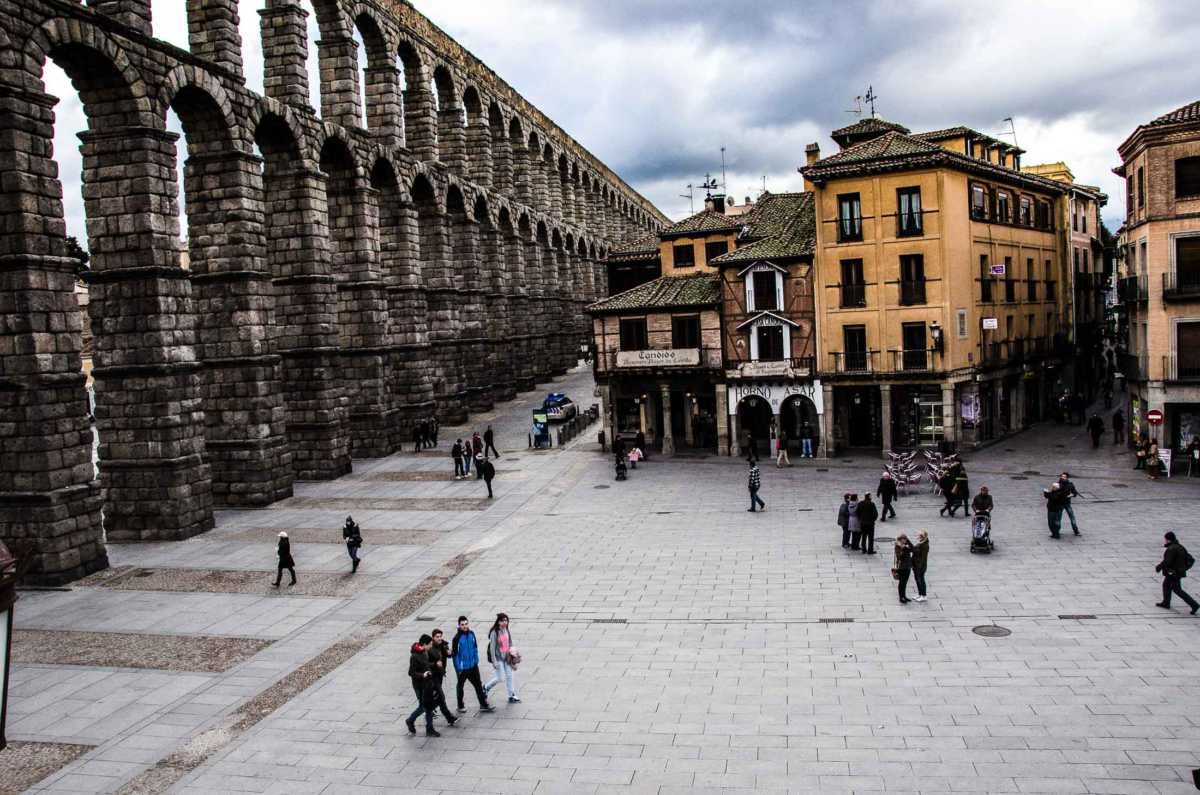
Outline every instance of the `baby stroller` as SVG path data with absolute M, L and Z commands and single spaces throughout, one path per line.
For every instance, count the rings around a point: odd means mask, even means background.
M 974 516 L 972 522 L 972 535 L 970 553 L 989 553 L 995 548 L 990 536 L 991 525 L 990 512 L 977 512 Z
M 618 481 L 623 481 L 627 479 L 627 464 L 624 456 L 617 454 L 615 461 L 615 479 Z

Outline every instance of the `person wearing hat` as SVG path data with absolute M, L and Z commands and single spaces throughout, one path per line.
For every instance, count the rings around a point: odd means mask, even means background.
M 1189 568 L 1194 564 L 1194 559 L 1178 541 L 1174 532 L 1167 531 L 1164 535 L 1164 554 L 1161 563 L 1156 565 L 1155 570 L 1163 575 L 1163 600 L 1155 605 L 1170 610 L 1172 594 L 1179 596 L 1190 608 L 1190 613 L 1194 615 L 1200 610 L 1200 604 L 1182 589 L 1181 582 Z
M 282 576 L 285 569 L 290 573 L 291 579 L 290 585 L 294 586 L 296 583 L 295 563 L 290 552 L 290 542 L 286 531 L 282 531 L 278 533 L 277 552 L 277 576 L 273 586 L 276 588 L 280 587 Z
M 881 478 L 877 487 L 877 495 L 882 501 L 882 510 L 880 518 L 880 522 L 886 522 L 889 514 L 895 519 L 896 513 L 891 503 L 898 498 L 898 491 L 897 484 L 891 473 L 885 470 L 882 474 Z
M 347 516 L 346 522 L 343 529 L 343 537 L 346 544 L 348 553 L 352 563 L 352 573 L 356 572 L 360 563 L 359 552 L 363 542 L 360 528 L 354 521 L 351 516 Z

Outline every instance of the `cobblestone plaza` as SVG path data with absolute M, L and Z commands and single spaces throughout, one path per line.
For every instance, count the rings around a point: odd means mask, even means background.
M 1046 425 L 967 457 L 973 488 L 987 484 L 996 498 L 995 555 L 971 556 L 965 521 L 938 518 L 938 501 L 924 487 L 900 499 L 898 520 L 878 526 L 880 539 L 928 528 L 932 541 L 929 602 L 898 605 L 886 555 L 864 556 L 841 549 L 833 515 L 841 492 L 872 490 L 880 470 L 871 458 L 807 462 L 790 469 L 762 468 L 767 513 L 746 516 L 745 463 L 725 458 L 652 458 L 619 483 L 591 437 L 545 452 L 526 451 L 527 407 L 520 399 L 478 419 L 495 427 L 501 452 L 493 502 L 476 480 L 454 481 L 446 450 L 467 428 L 444 428 L 439 450 L 380 459 L 335 482 L 299 484 L 296 497 L 267 509 L 217 511 L 215 530 L 183 542 L 109 546 L 113 569 L 62 592 L 24 592 L 19 603 L 8 738 L 25 758 L 48 760 L 49 776 L 21 782 L 35 792 L 679 792 L 704 791 L 1185 793 L 1200 759 L 1195 674 L 1200 618 L 1158 609 L 1161 532 L 1173 528 L 1191 545 L 1200 480 L 1147 481 L 1108 446 L 1093 453 L 1080 428 Z M 467 614 L 481 634 L 500 609 L 511 614 L 514 638 L 525 659 L 517 674 L 523 701 L 482 716 L 473 708 L 437 739 L 408 735 L 403 722 L 414 701 L 407 675 L 408 647 L 417 635 Z M 1067 465 L 1084 497 L 1075 501 L 1083 536 L 1049 539 L 1040 489 Z M 282 528 L 293 537 L 299 584 L 272 590 L 274 535 Z M 352 578 L 338 530 L 349 512 L 364 529 L 366 556 Z M 576 371 L 552 384 L 585 402 L 593 387 L 589 372 Z M 971 631 L 992 624 L 1012 632 L 994 639 Z

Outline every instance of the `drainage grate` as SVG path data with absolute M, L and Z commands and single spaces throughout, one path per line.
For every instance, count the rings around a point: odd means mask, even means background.
M 1033 470 L 1024 470 L 1021 474 L 1029 476 L 1039 476 L 1043 474 L 1039 471 Z
M 594 489 L 609 489 L 610 485 L 605 484 L 602 484 L 594 486 Z
M 816 468 L 815 472 L 829 472 L 828 468 Z
M 1004 452 L 1014 452 L 1016 451 L 1012 448 L 1006 448 L 1005 447 Z
M 798 508 L 797 511 L 800 512 L 811 512 L 815 509 L 811 508 Z
M 675 513 L 674 511 L 655 511 L 654 513 L 657 515 L 669 515 Z
M 895 538 L 893 537 L 880 536 L 875 538 L 875 542 L 880 544 L 891 543 L 895 543 Z
M 437 617 L 426 615 L 420 615 L 416 616 L 415 620 L 420 621 L 435 621 Z
M 603 619 L 592 619 L 591 623 L 608 624 L 627 624 L 628 620 L 624 618 L 605 618 Z
M 1096 619 L 1096 615 L 1092 614 L 1059 614 L 1057 618 L 1065 620 L 1081 620 Z
M 1115 483 L 1110 485 L 1112 486 L 1110 487 L 1117 489 L 1122 489 L 1127 488 L 1127 485 L 1122 483 Z
M 837 617 L 833 618 L 819 618 L 817 622 L 826 624 L 839 623 L 854 623 L 855 619 L 846 617 Z
M 1011 630 L 997 625 L 984 625 L 974 627 L 972 631 L 976 634 L 985 637 L 1005 637 L 1011 635 Z
M 1013 475 L 1010 479 L 1017 481 L 1026 481 L 1029 479 L 1027 476 L 1019 475 Z

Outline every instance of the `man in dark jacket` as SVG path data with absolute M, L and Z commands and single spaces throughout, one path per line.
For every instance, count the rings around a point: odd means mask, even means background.
M 433 727 L 433 713 L 436 706 L 434 702 L 433 687 L 433 672 L 428 650 L 432 643 L 432 638 L 424 633 L 410 649 L 410 663 L 408 672 L 418 701 L 417 709 L 406 719 L 406 726 L 411 734 L 416 734 L 415 721 L 424 713 L 426 720 L 426 735 L 434 737 L 441 736 Z
M 875 554 L 874 543 L 875 522 L 879 515 L 878 509 L 867 492 L 858 504 L 856 512 L 860 527 L 860 548 L 864 554 Z
M 494 444 L 494 433 L 491 425 L 489 423 L 483 435 L 485 458 L 489 458 L 493 454 L 498 459 L 500 455 Z
M 1098 414 L 1093 414 L 1089 420 L 1087 425 L 1087 429 L 1092 439 L 1094 449 L 1099 447 L 1100 439 L 1104 430 L 1104 423 Z
M 484 480 L 487 487 L 489 500 L 493 498 L 492 483 L 495 476 L 495 468 L 491 461 L 485 458 L 481 460 L 477 461 L 477 466 Z
M 886 522 L 889 514 L 894 518 L 896 514 L 892 506 L 892 502 L 898 498 L 898 491 L 896 481 L 889 472 L 884 471 L 877 487 L 877 495 L 881 498 L 883 507 L 880 522 Z
M 457 720 L 449 710 L 444 696 L 443 683 L 447 670 L 447 662 L 451 655 L 450 645 L 445 641 L 443 632 L 439 629 L 434 629 L 427 652 L 430 662 L 433 683 L 432 690 L 433 706 L 439 708 L 449 725 L 453 725 Z
M 1063 502 L 1063 509 L 1070 519 L 1074 535 L 1081 536 L 1071 502 L 1071 498 L 1080 496 L 1074 484 L 1069 478 L 1069 473 L 1064 471 L 1060 475 L 1059 481 Z
M 757 494 L 761 484 L 761 475 L 758 467 L 756 461 L 752 460 L 749 465 L 748 487 L 750 496 L 750 505 L 749 512 L 755 512 L 758 504 L 764 512 L 766 505 Z
M 1191 614 L 1195 615 L 1200 609 L 1200 604 L 1181 588 L 1181 580 L 1195 560 L 1178 541 L 1174 532 L 1167 532 L 1164 536 L 1164 555 L 1161 563 L 1156 566 L 1156 571 L 1163 575 L 1163 600 L 1155 605 L 1164 608 L 1170 609 L 1172 593 L 1177 595 L 1189 605 Z
M 464 451 L 461 439 L 457 439 L 451 449 L 451 456 L 454 460 L 455 472 L 455 479 L 461 479 L 463 476 L 463 455 Z
M 354 521 L 351 516 L 347 516 L 346 522 L 343 529 L 343 537 L 347 547 L 347 550 L 352 562 L 352 573 L 356 572 L 360 562 L 358 551 L 362 545 L 363 541 L 360 528 Z
M 458 616 L 458 630 L 451 644 L 451 655 L 457 675 L 456 695 L 458 712 L 462 713 L 466 711 L 464 696 L 465 685 L 469 682 L 473 686 L 482 712 L 491 712 L 495 709 L 489 705 L 483 688 L 478 667 L 479 655 L 477 640 L 475 634 L 469 627 L 469 622 L 467 616 Z
M 844 548 L 850 548 L 849 509 L 851 495 L 847 493 L 843 495 L 843 502 L 839 509 L 837 521 L 842 530 L 842 541 L 841 546 Z
M 1121 444 L 1124 440 L 1125 422 L 1123 412 L 1119 409 L 1113 413 L 1111 420 L 1113 435 L 1113 445 Z

